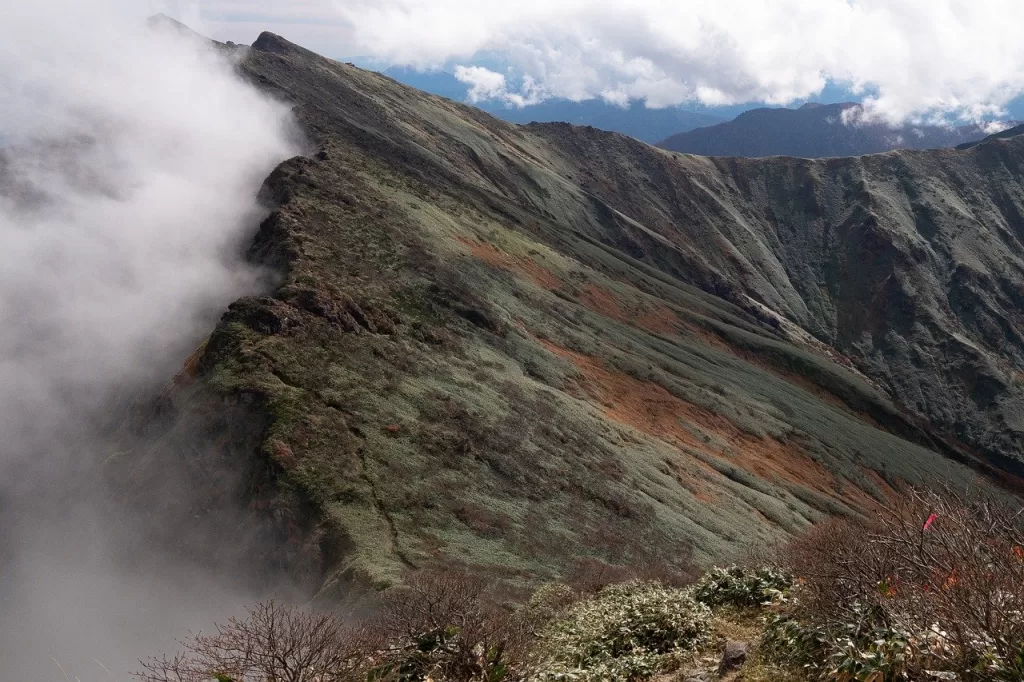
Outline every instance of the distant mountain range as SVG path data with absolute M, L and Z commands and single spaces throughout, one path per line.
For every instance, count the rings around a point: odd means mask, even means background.
M 704 113 L 688 111 L 673 107 L 658 109 L 648 108 L 643 102 L 634 102 L 628 107 L 623 108 L 596 99 L 579 102 L 562 99 L 552 99 L 539 104 L 520 108 L 510 107 L 500 102 L 486 101 L 473 104 L 499 118 L 512 123 L 549 122 L 566 122 L 578 125 L 588 125 L 605 130 L 621 133 L 652 144 L 673 134 L 723 122 L 727 118 Z M 421 72 L 405 67 L 391 67 L 381 72 L 406 85 L 457 101 L 467 101 L 469 87 L 450 73 L 442 71 Z
M 709 156 L 736 156 L 749 157 L 786 156 L 810 158 L 860 155 L 902 149 L 942 148 L 975 143 L 985 138 L 990 131 L 978 125 L 955 127 L 933 126 L 907 126 L 896 128 L 883 124 L 859 124 L 850 122 L 851 115 L 855 116 L 860 105 L 852 102 L 822 104 L 809 102 L 798 108 L 758 108 L 740 112 L 733 120 L 726 119 L 736 111 L 735 107 L 713 113 L 689 111 L 678 108 L 650 109 L 642 102 L 633 102 L 629 107 L 619 107 L 597 99 L 575 102 L 563 98 L 521 108 L 512 107 L 496 100 L 473 103 L 479 108 L 508 122 L 523 124 L 534 122 L 564 122 L 618 132 L 672 151 Z M 436 95 L 463 102 L 468 100 L 469 86 L 447 71 L 420 71 L 405 67 L 390 67 L 380 72 L 399 82 Z
M 673 151 L 709 156 L 741 156 L 746 157 L 787 156 L 812 158 L 822 157 L 854 156 L 900 149 L 917 149 L 951 147 L 984 139 L 989 131 L 978 125 L 955 127 L 925 126 L 908 126 L 892 128 L 884 124 L 861 124 L 843 121 L 857 114 L 860 104 L 849 102 L 834 104 L 806 104 L 797 109 L 761 108 L 744 112 L 731 121 L 675 134 L 659 142 L 658 146 Z

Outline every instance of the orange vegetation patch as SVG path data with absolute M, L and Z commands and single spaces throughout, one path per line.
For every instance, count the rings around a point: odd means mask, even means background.
M 279 440 L 271 440 L 270 444 L 273 454 L 274 459 L 284 470 L 293 470 L 297 464 L 297 460 L 291 447 L 285 443 Z
M 579 301 L 589 309 L 599 314 L 612 319 L 629 324 L 633 324 L 657 333 L 664 333 L 669 334 L 677 332 L 679 321 L 675 313 L 663 303 L 657 302 L 643 302 L 644 309 L 640 311 L 629 309 L 609 290 L 591 283 L 578 297 Z
M 550 271 L 537 263 L 532 258 L 509 254 L 490 245 L 457 235 L 456 240 L 469 248 L 474 256 L 495 267 L 516 273 L 526 277 L 542 288 L 549 290 L 558 290 L 562 284 L 561 280 Z
M 206 346 L 205 340 L 185 361 L 181 370 L 178 374 L 173 377 L 172 382 L 175 385 L 190 385 L 195 379 L 198 369 L 199 362 L 205 352 Z
M 842 486 L 842 495 L 837 492 L 839 482 L 833 474 L 812 459 L 796 444 L 783 442 L 771 437 L 760 438 L 742 431 L 724 417 L 681 399 L 657 384 L 638 380 L 622 372 L 607 368 L 600 359 L 576 353 L 544 340 L 538 341 L 551 352 L 571 361 L 583 377 L 581 389 L 599 405 L 608 419 L 630 426 L 649 435 L 677 446 L 701 452 L 708 456 L 734 465 L 769 482 L 779 480 L 808 487 L 824 495 L 840 499 L 854 507 L 864 510 L 876 507 L 879 503 L 865 492 L 848 483 Z M 722 476 L 710 465 L 701 464 L 714 481 Z M 707 498 L 706 491 L 699 490 L 703 497 Z M 687 482 L 679 482 L 689 488 Z

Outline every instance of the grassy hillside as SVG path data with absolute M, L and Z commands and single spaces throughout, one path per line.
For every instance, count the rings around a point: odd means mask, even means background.
M 901 153 L 831 161 L 705 159 L 675 155 L 614 134 L 557 124 L 515 126 L 375 74 L 319 57 L 266 33 L 242 56 L 239 69 L 257 86 L 291 103 L 308 137 L 308 155 L 284 163 L 266 181 L 262 195 L 275 207 L 258 232 L 249 256 L 281 273 L 272 295 L 235 302 L 165 395 L 160 429 L 204 434 L 207 456 L 252 471 L 249 487 L 239 493 L 273 529 L 266 551 L 330 595 L 350 581 L 388 585 L 408 567 L 452 566 L 526 585 L 562 574 L 581 560 L 675 570 L 741 555 L 748 547 L 780 541 L 831 515 L 857 516 L 885 503 L 902 484 L 963 483 L 993 473 L 989 462 L 1020 457 L 1018 311 L 1021 140 L 998 141 L 964 152 Z M 152 473 L 173 449 L 166 445 L 124 457 L 136 478 Z

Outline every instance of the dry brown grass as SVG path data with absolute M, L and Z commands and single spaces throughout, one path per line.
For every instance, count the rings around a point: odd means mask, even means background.
M 812 458 L 796 442 L 783 442 L 770 436 L 758 437 L 744 432 L 726 418 L 676 396 L 657 383 L 641 380 L 608 366 L 602 359 L 581 354 L 545 340 L 537 340 L 549 351 L 572 362 L 581 374 L 581 391 L 599 406 L 609 420 L 630 426 L 653 437 L 677 446 L 705 453 L 710 457 L 721 458 L 723 445 L 729 449 L 729 462 L 768 483 L 780 480 L 810 488 L 828 498 L 838 498 L 855 509 L 867 511 L 878 508 L 878 502 L 871 495 L 852 484 L 842 486 L 842 495 L 837 494 L 838 485 L 837 476 Z M 722 479 L 720 473 L 705 462 L 699 462 L 707 480 L 703 481 L 691 475 L 680 475 L 681 483 L 705 500 L 715 500 L 714 486 L 707 483 Z M 708 440 L 699 439 L 685 423 L 708 435 Z
M 533 258 L 506 253 L 491 245 L 463 237 L 455 237 L 459 242 L 468 247 L 474 256 L 494 267 L 512 272 L 527 278 L 538 286 L 546 290 L 557 290 L 561 288 L 562 284 L 561 280 L 548 269 L 540 265 Z

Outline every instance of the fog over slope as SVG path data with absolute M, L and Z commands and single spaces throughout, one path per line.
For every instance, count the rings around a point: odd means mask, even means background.
M 227 58 L 207 45 L 171 30 L 147 28 L 144 8 L 125 2 L 76 3 L 68 0 L 8 5 L 0 26 L 0 336 L 0 654 L 5 679 L 62 679 L 56 659 L 74 679 L 120 679 L 135 654 L 207 619 L 215 602 L 240 599 L 228 589 L 202 590 L 211 581 L 193 568 L 175 565 L 157 546 L 141 553 L 131 568 L 121 561 L 124 547 L 146 547 L 144 538 L 129 537 L 130 524 L 107 517 L 94 473 L 115 447 L 100 435 L 114 405 L 172 375 L 230 301 L 259 287 L 260 274 L 242 262 L 243 245 L 261 217 L 255 194 L 271 168 L 294 152 L 290 113 L 239 80 Z

